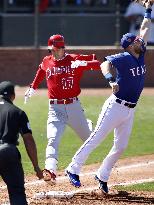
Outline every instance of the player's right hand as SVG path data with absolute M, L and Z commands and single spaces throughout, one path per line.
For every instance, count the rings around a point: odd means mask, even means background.
M 27 91 L 25 92 L 25 96 L 24 103 L 26 104 L 29 99 L 33 94 L 34 96 L 35 90 L 33 88 L 29 87 Z
M 77 60 L 75 61 L 71 61 L 71 68 L 78 68 L 80 66 L 87 66 L 87 62 L 85 61 Z
M 117 82 L 109 82 L 110 85 L 112 89 L 112 91 L 114 94 L 118 92 L 119 90 L 119 86 Z

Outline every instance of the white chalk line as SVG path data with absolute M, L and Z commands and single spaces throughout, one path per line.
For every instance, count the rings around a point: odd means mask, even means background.
M 148 166 L 147 167 L 150 165 L 153 165 L 154 163 L 154 161 L 147 161 L 149 162 L 140 163 L 140 162 L 135 164 L 120 166 L 122 167 L 115 167 L 114 170 L 122 170 L 136 168 Z M 29 182 L 25 183 L 25 187 L 28 186 L 36 185 L 40 184 L 45 183 L 44 180 L 35 180 L 37 181 Z M 95 175 L 97 173 L 95 172 L 87 172 L 83 174 L 80 174 L 81 178 L 83 176 Z M 57 177 L 57 180 L 55 181 L 62 181 L 67 179 L 67 177 L 65 176 L 61 176 L 63 177 Z M 0 190 L 6 189 L 7 188 L 5 184 L 4 186 L 2 186 L 1 185 Z
M 134 180 L 128 181 L 130 182 L 116 183 L 112 183 L 108 185 L 109 188 L 115 186 L 128 186 L 134 184 L 139 184 L 147 182 L 153 182 L 154 180 L 154 178 L 150 178 L 146 179 Z M 95 189 L 98 189 L 98 186 L 92 186 L 94 187 L 90 187 L 85 189 L 81 189 L 74 191 L 71 192 L 75 193 L 73 194 L 87 191 L 91 191 Z
M 36 199 L 51 198 L 68 198 L 68 199 L 73 197 L 75 194 L 82 193 L 82 194 L 85 193 L 93 191 L 98 189 L 100 187 L 98 186 L 94 186 L 87 188 L 79 189 L 75 191 L 66 192 L 64 191 L 55 191 L 41 192 L 37 193 L 32 197 Z M 153 182 L 154 180 L 154 178 L 147 178 L 149 179 L 133 180 L 128 182 L 120 183 L 112 183 L 108 186 L 109 188 L 113 186 L 127 186 L 131 185 L 144 183 L 147 182 Z
M 121 167 L 117 167 L 118 170 L 127 169 L 140 167 L 144 166 L 153 165 L 154 163 L 154 161 L 147 161 L 149 162 L 142 163 L 138 162 L 137 164 L 127 165 Z
M 108 186 L 109 188 L 113 186 L 128 186 L 134 184 L 139 184 L 147 182 L 153 182 L 154 180 L 154 178 L 148 178 L 146 179 L 132 180 L 128 182 L 118 183 L 110 183 Z M 86 188 L 75 190 L 77 191 L 71 191 L 75 194 L 76 193 L 78 193 L 86 191 L 91 191 L 95 189 L 98 189 L 98 186 L 94 186 L 92 187 Z

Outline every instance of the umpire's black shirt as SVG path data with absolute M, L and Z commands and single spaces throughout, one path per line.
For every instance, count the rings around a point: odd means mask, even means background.
M 23 111 L 13 104 L 9 99 L 4 97 L 0 97 L 0 144 L 3 143 L 7 143 L 17 145 L 18 143 L 19 133 L 21 133 L 21 135 L 28 133 L 32 133 L 29 123 L 28 118 L 24 111 Z

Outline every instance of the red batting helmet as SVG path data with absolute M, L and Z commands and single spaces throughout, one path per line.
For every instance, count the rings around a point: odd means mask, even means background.
M 58 34 L 54 35 L 53 35 L 49 38 L 48 43 L 48 49 L 53 49 L 54 47 L 57 48 L 64 48 L 65 46 L 64 37 L 62 35 Z

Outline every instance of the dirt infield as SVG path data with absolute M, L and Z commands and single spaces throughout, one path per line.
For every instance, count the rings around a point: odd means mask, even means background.
M 109 96 L 111 93 L 111 89 L 109 88 L 105 88 L 107 89 L 103 88 L 102 89 L 100 88 L 101 89 L 95 88 L 91 88 L 85 89 L 87 88 L 82 88 L 81 93 L 80 95 L 83 96 L 101 96 L 99 95 L 105 96 Z M 27 87 L 18 87 L 17 85 L 16 90 L 17 96 L 20 95 L 24 96 L 25 91 L 29 88 Z M 154 95 L 154 88 L 144 88 L 143 93 L 142 91 L 142 95 Z M 36 95 L 47 95 L 47 89 L 38 89 L 38 92 L 37 90 Z
M 46 205 L 53 204 L 68 205 L 72 204 L 75 205 L 79 204 L 84 205 L 126 205 L 131 204 L 135 205 L 140 204 L 144 205 L 149 204 L 154 204 L 154 192 L 136 192 L 118 191 L 115 186 L 122 183 L 125 184 L 132 184 L 140 182 L 149 181 L 154 181 L 154 177 L 153 173 L 154 167 L 154 154 L 138 157 L 128 158 L 121 160 L 119 160 L 111 175 L 110 179 L 108 183 L 109 187 L 109 194 L 105 195 L 100 191 L 98 187 L 98 183 L 94 179 L 94 173 L 101 164 L 96 164 L 92 165 L 84 166 L 82 170 L 82 174 L 80 178 L 82 185 L 80 188 L 76 188 L 71 185 L 68 180 L 65 176 L 64 171 L 59 171 L 57 174 L 57 181 L 56 185 L 52 186 L 46 183 L 42 180 L 37 180 L 35 176 L 31 175 L 25 177 L 26 183 L 25 185 L 27 197 L 30 205 Z M 35 199 L 34 197 L 36 193 L 41 193 L 48 192 L 53 191 L 57 193 L 61 191 L 69 193 L 74 192 L 75 193 L 73 197 L 69 199 L 65 198 L 56 198 L 47 196 L 47 197 L 40 199 Z M 7 191 L 4 183 L 0 181 L 0 194 L 1 192 L 0 204 L 2 204 L 8 200 Z

